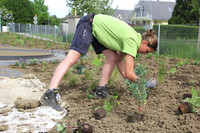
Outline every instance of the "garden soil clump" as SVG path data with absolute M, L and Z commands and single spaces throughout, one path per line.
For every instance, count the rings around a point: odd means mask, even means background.
M 145 115 L 140 117 L 142 120 L 135 121 L 131 119 L 134 113 L 138 111 L 137 101 L 132 96 L 130 92 L 124 83 L 124 80 L 119 73 L 117 77 L 114 81 L 112 81 L 109 87 L 109 93 L 112 94 L 118 91 L 118 98 L 117 100 L 120 104 L 104 117 L 98 120 L 93 117 L 94 108 L 104 105 L 104 100 L 95 98 L 89 99 L 86 97 L 88 88 L 89 88 L 93 81 L 100 78 L 101 67 L 91 79 L 86 79 L 84 74 L 78 74 L 72 67 L 71 75 L 63 79 L 60 84 L 61 96 L 62 100 L 69 104 L 68 113 L 63 119 L 61 123 L 64 122 L 68 126 L 75 126 L 74 124 L 79 120 L 88 123 L 93 127 L 94 133 L 118 133 L 151 132 L 189 132 L 196 133 L 200 131 L 200 113 L 195 113 L 179 114 L 178 107 L 182 102 L 183 94 L 190 93 L 192 86 L 196 90 L 200 90 L 200 64 L 195 65 L 191 59 L 188 64 L 181 65 L 176 73 L 167 73 L 162 82 L 157 82 L 156 87 L 151 90 L 145 103 L 141 109 L 141 114 Z M 48 86 L 55 69 L 58 64 L 48 63 L 46 64 L 44 71 L 41 71 L 44 67 L 41 63 L 33 66 L 26 65 L 26 68 L 22 68 L 15 66 L 8 66 L 8 68 L 22 72 L 22 73 L 33 74 Z M 147 55 L 141 55 L 140 59 L 134 62 L 136 67 L 138 63 L 146 67 L 147 71 L 148 71 L 146 79 L 154 78 L 158 79 L 159 67 L 159 63 L 156 62 L 156 57 L 154 56 L 147 58 Z M 181 59 L 161 57 L 159 57 L 159 60 L 167 61 L 164 68 L 168 71 L 173 67 L 176 67 L 177 62 L 183 61 Z M 97 66 L 91 66 L 91 60 L 86 66 L 86 70 L 90 70 Z M 75 83 L 70 82 L 73 76 L 78 77 Z M 50 132 L 52 133 L 56 132 L 56 125 Z M 67 128 L 67 132 L 70 132 L 71 130 Z

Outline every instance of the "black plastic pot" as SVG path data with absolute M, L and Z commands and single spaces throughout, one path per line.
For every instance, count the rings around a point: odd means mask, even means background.
M 77 66 L 77 73 L 80 74 L 84 74 L 84 73 L 86 66 Z

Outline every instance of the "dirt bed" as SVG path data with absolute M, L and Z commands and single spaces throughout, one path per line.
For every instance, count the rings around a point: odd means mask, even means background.
M 135 99 L 132 97 L 130 92 L 127 88 L 124 83 L 124 79 L 118 74 L 118 78 L 114 80 L 111 84 L 109 88 L 110 93 L 118 92 L 119 94 L 118 100 L 117 100 L 120 104 L 113 109 L 107 116 L 100 120 L 95 120 L 92 113 L 94 110 L 94 108 L 100 106 L 104 104 L 104 100 L 98 99 L 97 98 L 89 99 L 86 96 L 86 91 L 89 87 L 93 80 L 99 79 L 100 75 L 100 68 L 99 70 L 92 79 L 86 80 L 84 75 L 80 75 L 76 73 L 75 69 L 72 70 L 72 76 L 77 76 L 77 83 L 72 85 L 69 82 L 70 77 L 63 79 L 60 85 L 61 93 L 62 100 L 67 102 L 69 105 L 68 114 L 62 121 L 68 126 L 75 126 L 77 120 L 88 123 L 93 126 L 95 133 L 116 133 L 153 132 L 171 132 L 196 133 L 200 131 L 200 113 L 192 113 L 181 115 L 178 112 L 178 107 L 180 104 L 184 93 L 190 93 L 192 86 L 196 90 L 200 90 L 200 64 L 196 65 L 193 64 L 193 61 L 188 61 L 191 63 L 180 66 L 177 73 L 168 73 L 165 77 L 162 82 L 158 82 L 155 88 L 151 90 L 149 94 L 145 105 L 143 106 L 141 114 L 144 114 L 144 117 L 142 121 L 135 122 L 127 121 L 128 118 L 136 112 L 138 112 L 138 107 Z M 40 80 L 48 85 L 55 69 L 58 64 L 47 63 L 43 72 L 43 64 L 31 66 L 26 65 L 26 68 L 21 68 L 14 66 L 8 66 L 10 69 L 17 70 L 23 73 L 32 74 L 36 75 Z M 135 61 L 135 66 L 139 63 L 146 67 L 148 71 L 146 79 L 150 79 L 151 77 L 158 78 L 159 65 L 156 61 L 155 55 L 147 59 L 147 55 L 142 55 L 139 61 Z M 160 60 L 167 61 L 165 67 L 168 72 L 172 67 L 176 67 L 177 62 L 181 61 L 180 59 L 160 57 Z M 93 69 L 91 62 L 87 64 L 87 69 Z M 56 132 L 56 126 L 51 131 L 52 133 Z

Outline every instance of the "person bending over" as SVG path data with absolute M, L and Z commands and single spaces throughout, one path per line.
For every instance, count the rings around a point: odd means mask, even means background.
M 109 97 L 109 94 L 106 88 L 106 86 L 116 64 L 119 71 L 124 78 L 134 82 L 138 79 L 141 79 L 134 73 L 134 59 L 137 53 L 145 53 L 154 52 L 157 48 L 157 39 L 154 31 L 150 29 L 148 30 L 142 35 L 138 33 L 131 27 L 126 23 L 118 19 L 108 15 L 98 14 L 91 13 L 91 14 L 82 17 L 77 24 L 75 34 L 71 45 L 68 53 L 64 60 L 60 62 L 55 71 L 50 83 L 49 88 L 43 95 L 40 100 L 43 105 L 50 106 L 54 109 L 58 111 L 62 111 L 62 109 L 58 103 L 56 96 L 59 92 L 58 86 L 60 82 L 69 68 L 75 64 L 81 55 L 86 55 L 86 54 L 91 43 L 97 55 L 103 53 L 106 58 L 102 71 L 100 80 L 99 85 L 94 91 L 96 97 L 105 99 Z M 125 62 L 123 65 L 123 60 L 125 57 Z

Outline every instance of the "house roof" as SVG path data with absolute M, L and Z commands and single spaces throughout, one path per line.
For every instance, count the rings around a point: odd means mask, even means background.
M 166 20 L 170 19 L 175 6 L 176 2 L 171 2 L 155 1 L 141 1 L 136 5 L 139 6 L 144 6 L 144 7 L 149 14 L 152 14 L 152 19 L 155 20 Z
M 112 16 L 118 18 L 121 16 L 124 22 L 125 21 L 127 23 L 129 23 L 129 18 L 133 10 L 121 10 L 117 9 L 117 11 L 116 9 Z

